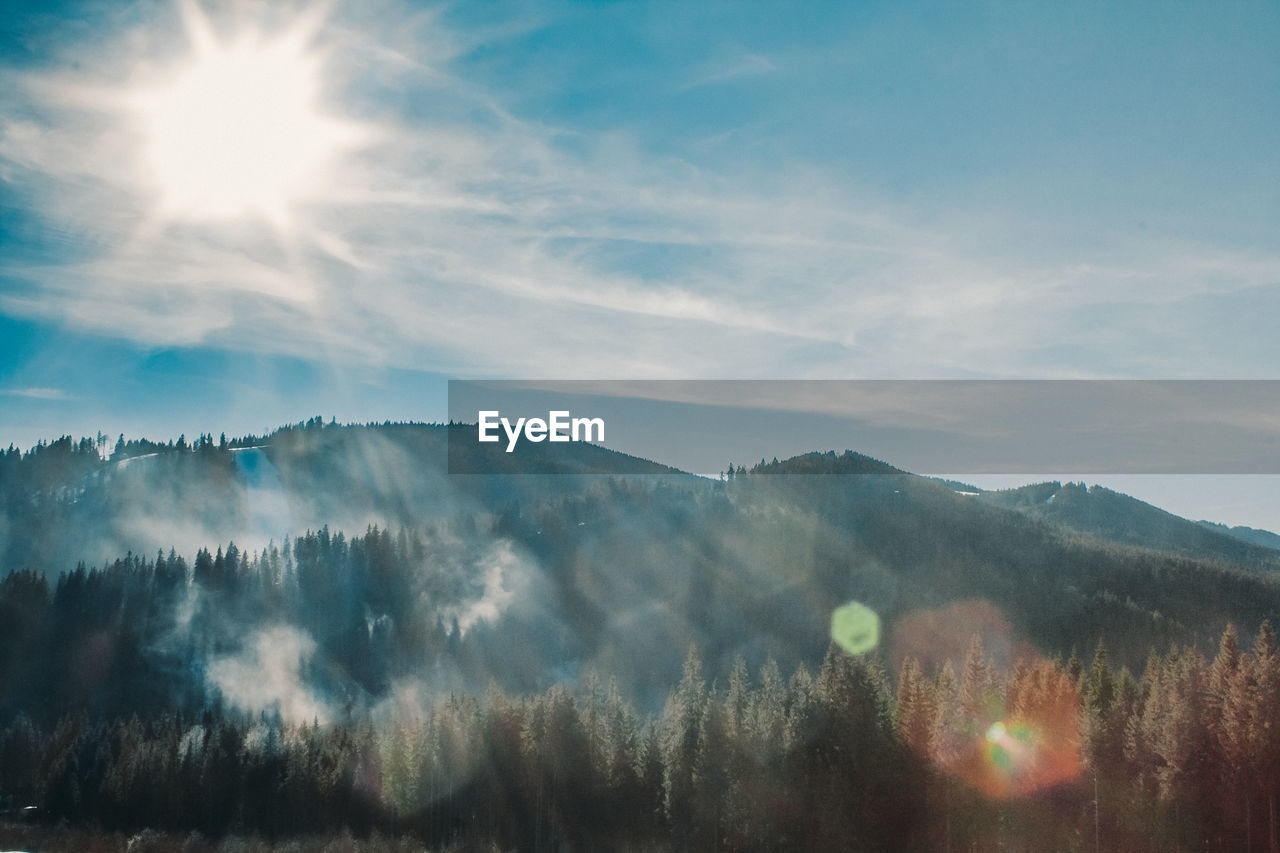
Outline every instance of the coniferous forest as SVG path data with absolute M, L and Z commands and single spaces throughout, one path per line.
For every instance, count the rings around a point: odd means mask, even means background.
M 1266 553 L 1195 533 L 1195 554 L 1141 547 L 1027 515 L 1002 496 L 976 497 L 850 453 L 732 467 L 720 481 L 682 475 L 449 477 L 441 473 L 442 426 L 341 427 L 316 421 L 263 437 L 140 445 L 66 441 L 0 456 L 6 572 L 0 587 L 0 846 L 47 850 L 1157 850 L 1280 850 L 1280 649 L 1271 626 L 1280 596 Z M 172 533 L 165 511 L 200 521 L 197 539 L 274 511 L 300 528 L 252 545 L 147 540 L 128 514 L 140 502 Z M 856 656 L 829 642 L 831 608 L 851 599 L 866 603 L 883 621 L 878 648 Z M 150 550 L 101 555 L 131 536 Z

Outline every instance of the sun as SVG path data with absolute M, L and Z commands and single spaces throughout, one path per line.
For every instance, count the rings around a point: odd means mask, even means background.
M 247 30 L 220 41 L 203 12 L 190 0 L 181 7 L 192 50 L 187 58 L 136 89 L 128 100 L 142 137 L 140 152 L 145 180 L 157 198 L 157 213 L 161 218 L 204 222 L 260 218 L 285 228 L 300 205 L 320 197 L 333 182 L 332 171 L 346 152 L 358 144 L 360 133 L 355 125 L 326 114 L 322 98 L 323 56 L 310 45 L 318 22 L 311 16 L 271 37 Z

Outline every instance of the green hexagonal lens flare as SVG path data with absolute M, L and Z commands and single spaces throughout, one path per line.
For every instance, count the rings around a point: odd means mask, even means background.
M 831 623 L 831 638 L 842 648 L 852 654 L 861 654 L 874 648 L 878 645 L 880 633 L 880 619 L 874 611 L 859 602 L 852 601 L 833 611 Z

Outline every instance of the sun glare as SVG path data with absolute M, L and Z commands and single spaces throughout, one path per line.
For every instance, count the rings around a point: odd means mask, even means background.
M 162 218 L 206 221 L 263 218 L 283 227 L 299 203 L 317 198 L 341 152 L 355 145 L 356 130 L 346 122 L 324 115 L 321 104 L 321 56 L 309 46 L 314 22 L 303 22 L 269 39 L 256 32 L 243 32 L 224 42 L 217 38 L 204 14 L 191 3 L 183 7 L 192 54 L 157 83 L 139 88 L 131 99 L 145 141 L 141 153 L 148 178 L 158 196 L 158 213 Z

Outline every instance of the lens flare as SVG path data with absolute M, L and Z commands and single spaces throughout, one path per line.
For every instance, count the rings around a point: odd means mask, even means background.
M 880 621 L 878 616 L 873 610 L 858 602 L 852 601 L 833 611 L 831 623 L 831 636 L 834 641 L 848 652 L 855 655 L 869 651 L 878 645 L 880 633 Z
M 980 717 L 962 721 L 962 728 L 975 733 L 961 741 L 951 757 L 938 762 L 948 771 L 989 797 L 1003 799 L 1025 796 L 1077 778 L 1080 772 L 1080 736 L 1077 717 L 1078 699 L 1075 689 L 1064 676 L 1060 683 L 1040 697 L 1045 701 L 1027 705 L 993 721 Z M 1046 675 L 1053 665 L 1045 664 Z
M 910 614 L 895 623 L 892 642 L 903 673 L 899 696 L 899 732 L 904 742 L 942 771 L 995 800 L 1025 796 L 1077 779 L 1081 771 L 1080 695 L 1078 685 L 1062 668 L 1017 640 L 1002 613 L 988 602 L 968 601 Z M 931 670 L 940 674 L 930 679 L 922 674 Z M 964 638 L 966 627 L 969 632 L 968 652 Z

